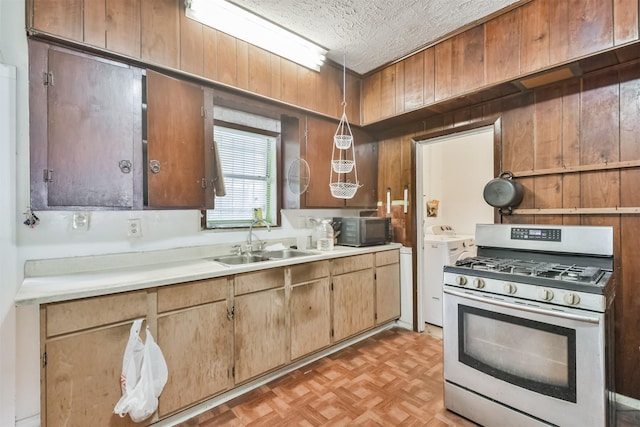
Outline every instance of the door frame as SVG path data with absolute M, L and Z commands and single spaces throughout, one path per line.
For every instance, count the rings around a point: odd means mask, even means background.
M 418 262 L 424 257 L 423 236 L 423 225 L 424 207 L 422 202 L 423 182 L 423 161 L 421 148 L 425 144 L 430 144 L 439 139 L 448 139 L 479 131 L 483 128 L 493 128 L 493 141 L 494 177 L 499 175 L 502 168 L 502 158 L 501 154 L 502 138 L 501 117 L 494 120 L 484 120 L 449 129 L 438 131 L 412 137 L 412 152 L 411 156 L 412 186 L 413 191 L 411 195 L 412 227 L 415 232 L 411 235 L 413 249 L 412 253 L 413 273 L 412 287 L 413 331 L 423 332 L 425 328 L 422 312 L 422 292 L 419 285 L 422 281 L 424 275 L 422 263 Z M 494 212 L 494 223 L 500 223 L 500 216 L 496 208 Z

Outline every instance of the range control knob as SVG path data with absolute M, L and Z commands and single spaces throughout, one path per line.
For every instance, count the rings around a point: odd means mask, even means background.
M 553 291 L 547 288 L 541 288 L 538 293 L 540 298 L 541 299 L 545 301 L 549 301 L 553 299 L 554 295 Z
M 575 305 L 579 304 L 580 300 L 580 296 L 572 292 L 568 292 L 564 295 L 564 302 L 570 305 Z
M 473 281 L 474 288 L 481 289 L 485 287 L 485 282 L 483 279 L 479 278 L 475 278 Z
M 514 294 L 517 292 L 517 288 L 515 284 L 511 283 L 506 283 L 504 286 L 504 291 L 509 294 Z
M 464 276 L 457 276 L 456 279 L 456 284 L 460 286 L 465 286 L 467 283 L 467 278 Z

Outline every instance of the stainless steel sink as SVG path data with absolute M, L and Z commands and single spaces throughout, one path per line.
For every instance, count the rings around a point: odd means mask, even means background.
M 226 255 L 210 258 L 208 259 L 229 265 L 237 265 L 283 259 L 313 255 L 313 253 L 303 251 L 294 249 L 285 249 L 281 250 L 260 252 L 254 252 L 250 254 L 236 255 L 238 254 Z
M 253 254 L 245 254 L 243 255 L 227 255 L 216 257 L 211 258 L 211 260 L 219 262 L 230 265 L 236 265 L 252 263 L 266 261 L 270 259 L 263 255 Z
M 284 250 L 269 251 L 264 253 L 270 258 L 278 258 L 276 259 L 290 258 L 313 255 L 313 253 L 303 251 L 295 249 L 282 249 Z

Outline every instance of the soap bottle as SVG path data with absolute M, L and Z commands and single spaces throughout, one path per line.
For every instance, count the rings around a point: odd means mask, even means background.
M 326 219 L 321 222 L 319 229 L 317 244 L 317 250 L 329 251 L 334 249 L 334 231 L 330 219 Z

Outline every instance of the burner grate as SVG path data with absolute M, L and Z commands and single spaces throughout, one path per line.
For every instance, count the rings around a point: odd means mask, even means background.
M 480 257 L 474 257 L 457 261 L 456 266 L 467 268 L 474 270 L 490 271 L 523 276 L 542 277 L 562 281 L 578 282 L 588 284 L 596 284 L 602 278 L 605 273 L 602 269 L 595 267 L 587 267 L 554 263 L 541 262 L 520 260 L 516 259 Z

